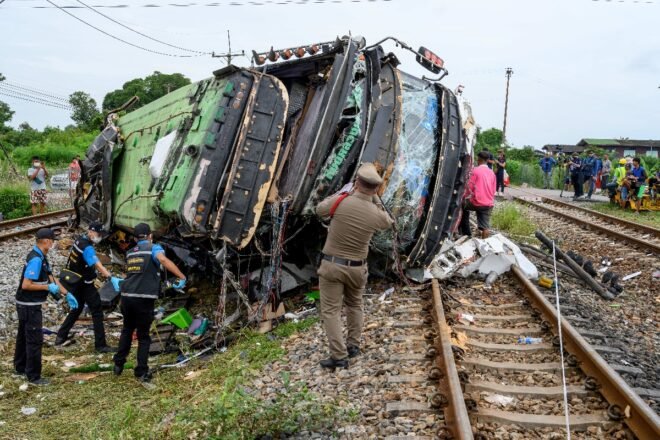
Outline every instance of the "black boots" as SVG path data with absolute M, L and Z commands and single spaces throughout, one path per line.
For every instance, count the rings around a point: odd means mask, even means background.
M 346 359 L 336 360 L 332 358 L 328 358 L 328 359 L 321 360 L 320 363 L 321 367 L 330 369 L 343 368 L 348 368 L 348 360 Z
M 348 346 L 347 348 L 348 356 L 349 358 L 353 358 L 359 355 L 360 353 L 360 348 L 356 346 Z

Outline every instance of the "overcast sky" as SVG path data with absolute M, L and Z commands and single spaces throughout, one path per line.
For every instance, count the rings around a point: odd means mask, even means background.
M 512 67 L 507 138 L 516 146 L 556 143 L 574 144 L 582 137 L 648 139 L 660 139 L 660 0 L 452 0 L 397 0 L 354 3 L 344 0 L 319 4 L 297 0 L 282 6 L 266 1 L 257 2 L 217 0 L 218 7 L 198 6 L 185 7 L 165 6 L 170 2 L 151 0 L 82 0 L 89 5 L 129 4 L 129 8 L 104 8 L 99 10 L 124 24 L 153 37 L 175 45 L 198 50 L 222 52 L 227 49 L 226 30 L 231 30 L 232 49 L 251 52 L 333 39 L 348 32 L 365 36 L 370 43 L 390 34 L 415 47 L 424 45 L 443 57 L 450 74 L 443 82 L 450 87 L 463 84 L 479 126 L 502 128 L 505 85 L 505 67 Z M 106 92 L 119 88 L 125 81 L 157 71 L 169 73 L 180 72 L 195 81 L 208 77 L 224 62 L 210 57 L 178 58 L 148 53 L 126 45 L 88 27 L 55 8 L 36 9 L 32 6 L 49 6 L 46 0 L 0 0 L 0 72 L 11 82 L 62 96 L 83 89 L 100 103 Z M 34 127 L 71 124 L 68 112 L 0 95 L 16 111 L 12 125 L 27 121 Z M 186 54 L 136 35 L 89 10 L 69 8 L 70 12 L 111 34 L 156 51 Z M 419 75 L 425 72 L 409 54 L 398 50 L 402 70 Z M 51 0 L 61 6 L 79 4 L 74 0 Z M 140 7 L 148 3 L 165 5 L 159 8 Z M 393 45 L 386 45 L 386 49 L 397 51 Z M 212 1 L 199 0 L 196 4 L 206 4 Z M 238 64 L 250 63 L 245 57 Z

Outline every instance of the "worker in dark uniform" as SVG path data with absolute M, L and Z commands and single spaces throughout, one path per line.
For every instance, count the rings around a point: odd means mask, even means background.
M 36 244 L 27 256 L 26 261 L 16 294 L 16 303 L 18 319 L 18 328 L 14 359 L 14 367 L 17 374 L 26 375 L 29 382 L 35 385 L 48 385 L 49 381 L 41 376 L 41 353 L 43 341 L 42 324 L 42 306 L 45 302 L 49 293 L 59 301 L 60 294 L 64 294 L 71 309 L 79 308 L 76 299 L 53 277 L 47 257 L 49 250 L 53 247 L 55 235 L 51 229 L 43 228 L 36 233 Z
M 373 164 L 367 163 L 359 168 L 354 188 L 350 193 L 337 194 L 322 201 L 316 208 L 317 215 L 322 218 L 331 217 L 328 234 L 323 250 L 322 262 L 318 270 L 320 289 L 321 317 L 328 340 L 331 357 L 321 361 L 320 365 L 325 368 L 346 368 L 348 364 L 347 357 L 357 356 L 360 352 L 360 341 L 363 323 L 362 295 L 367 281 L 368 270 L 366 262 L 369 244 L 374 232 L 390 228 L 394 221 L 385 210 L 377 194 L 382 181 Z M 346 308 L 347 322 L 347 342 L 344 342 L 341 323 L 341 312 L 343 304 Z
M 123 326 L 119 341 L 118 351 L 114 357 L 115 366 L 113 371 L 116 376 L 121 374 L 131 347 L 133 332 L 137 330 L 138 345 L 137 358 L 137 365 L 133 371 L 137 379 L 143 382 L 149 382 L 152 376 L 148 367 L 148 359 L 151 340 L 149 330 L 154 317 L 154 305 L 159 296 L 161 283 L 160 272 L 161 266 L 179 278 L 173 286 L 177 289 L 183 289 L 186 283 L 186 277 L 171 260 L 166 257 L 164 250 L 160 245 L 152 243 L 152 235 L 149 225 L 140 222 L 134 229 L 134 233 L 138 241 L 137 245 L 127 252 L 127 278 L 120 284 L 121 296 L 121 312 L 123 316 Z
M 72 246 L 67 263 L 66 268 L 61 272 L 60 281 L 75 297 L 80 307 L 70 312 L 58 331 L 55 345 L 59 346 L 65 343 L 69 338 L 69 332 L 79 317 L 86 303 L 92 315 L 96 351 L 100 353 L 116 352 L 115 348 L 107 346 L 103 321 L 103 313 L 100 295 L 94 284 L 98 272 L 103 277 L 110 278 L 113 285 L 118 291 L 120 278 L 112 277 L 110 272 L 103 266 L 95 252 L 94 245 L 100 243 L 102 239 L 103 227 L 100 222 L 93 222 L 89 225 L 88 233 L 78 237 Z

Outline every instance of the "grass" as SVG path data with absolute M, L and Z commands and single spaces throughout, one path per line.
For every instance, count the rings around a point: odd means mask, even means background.
M 607 202 L 601 203 L 593 203 L 588 206 L 588 208 L 610 215 L 615 216 L 630 221 L 648 225 L 653 227 L 660 228 L 660 215 L 658 212 L 648 211 L 640 211 L 639 215 L 629 209 L 623 210 L 618 205 Z
M 497 230 L 518 240 L 526 242 L 535 242 L 534 234 L 536 227 L 528 218 L 526 214 L 526 208 L 519 205 L 513 202 L 503 202 L 497 204 L 493 210 L 491 218 L 491 225 Z
M 1 382 L 5 396 L 0 397 L 0 432 L 0 438 L 60 439 L 187 439 L 191 438 L 250 439 L 265 435 L 289 434 L 300 430 L 330 428 L 338 422 L 356 416 L 338 407 L 332 402 L 322 401 L 301 383 L 291 383 L 287 373 L 283 372 L 278 383 L 268 384 L 274 389 L 269 400 L 260 400 L 253 381 L 261 377 L 261 370 L 268 364 L 282 359 L 285 353 L 281 340 L 294 333 L 304 331 L 317 322 L 315 318 L 281 325 L 270 334 L 262 335 L 245 331 L 236 343 L 223 354 L 217 354 L 207 361 L 193 361 L 186 368 L 162 370 L 153 381 L 154 389 L 149 389 L 137 383 L 129 370 L 117 379 L 107 372 L 82 383 L 67 381 L 67 374 L 57 365 L 45 361 L 45 375 L 54 379 L 49 387 L 37 389 L 31 386 L 27 392 L 18 391 L 21 381 L 10 378 L 10 366 L 4 367 Z M 38 408 L 36 415 L 24 416 L 20 411 L 22 406 Z M 45 355 L 56 353 L 53 349 L 45 349 Z M 10 352 L 4 352 L 5 359 L 10 359 Z M 109 362 L 110 356 L 105 354 L 104 362 Z M 92 363 L 97 356 L 89 356 Z

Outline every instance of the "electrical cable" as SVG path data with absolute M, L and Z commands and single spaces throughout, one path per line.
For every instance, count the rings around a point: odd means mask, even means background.
M 42 95 L 49 98 L 69 104 L 69 99 L 34 89 L 16 84 L 6 81 L 2 81 L 0 84 L 9 87 L 13 89 L 17 89 L 34 94 Z
M 29 93 L 24 92 L 12 89 L 6 87 L 0 82 L 0 89 L 6 93 L 10 93 L 29 99 L 31 99 L 67 108 L 68 109 L 72 109 L 72 106 L 70 104 L 56 101 L 51 99 Z
M 61 11 L 84 24 L 113 39 L 114 39 L 128 45 L 150 53 L 166 56 L 173 57 L 186 58 L 190 58 L 195 57 L 203 55 L 201 54 L 195 55 L 191 55 L 171 54 L 150 49 L 144 47 L 123 39 L 103 30 L 96 26 L 91 24 L 66 10 L 65 8 L 61 7 L 50 0 L 45 0 L 50 4 Z
M 206 52 L 195 50 L 185 48 L 164 42 L 134 29 L 110 17 L 99 11 L 93 7 L 79 0 L 75 0 L 79 3 L 92 11 L 113 22 L 114 23 L 119 25 L 130 31 L 149 39 L 156 42 L 170 47 L 184 51 L 189 52 L 195 53 L 203 55 L 211 55 L 213 52 Z
M 568 393 L 567 389 L 564 359 L 563 337 L 562 333 L 561 318 L 559 295 L 559 286 L 558 282 L 556 252 L 555 242 L 553 240 L 552 244 L 552 248 L 554 271 L 555 295 L 556 299 L 557 321 L 557 326 L 559 338 L 559 344 L 561 365 L 563 392 L 563 397 L 565 420 L 567 435 L 567 440 L 571 440 L 570 423 L 568 401 Z
M 63 110 L 69 111 L 72 109 L 71 108 L 52 103 L 39 101 L 16 95 L 15 95 L 8 93 L 4 90 L 0 90 L 0 95 L 7 96 L 16 99 L 48 106 L 56 108 Z

